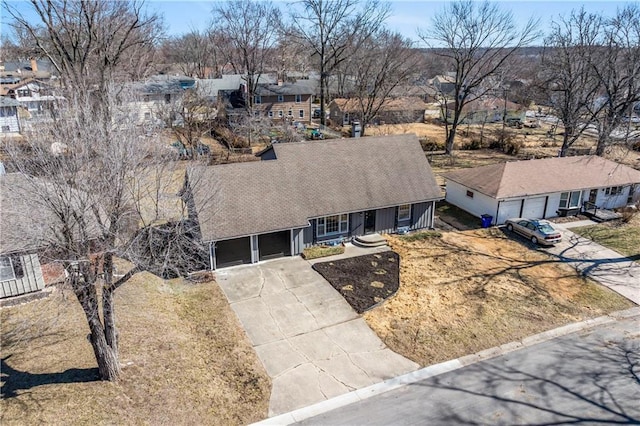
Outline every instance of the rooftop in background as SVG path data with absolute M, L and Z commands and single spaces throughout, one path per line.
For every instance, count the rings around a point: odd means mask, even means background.
M 578 156 L 574 157 L 561 157 L 509 162 L 453 171 L 444 174 L 445 178 L 497 199 L 504 199 L 508 198 L 574 190 L 582 190 L 592 188 L 619 186 L 640 183 L 640 171 L 619 163 L 614 162 L 598 156 Z

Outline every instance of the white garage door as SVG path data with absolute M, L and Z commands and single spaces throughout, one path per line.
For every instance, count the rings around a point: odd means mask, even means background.
M 522 216 L 528 218 L 538 219 L 544 217 L 544 211 L 545 207 L 546 197 L 535 197 L 537 198 L 526 199 L 524 203 L 523 212 Z
M 498 219 L 497 224 L 503 224 L 507 218 L 515 218 L 520 216 L 520 211 L 522 200 L 513 200 L 511 201 L 506 201 L 500 202 L 499 206 Z

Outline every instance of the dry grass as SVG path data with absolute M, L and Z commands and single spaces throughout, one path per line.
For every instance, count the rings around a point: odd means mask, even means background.
M 590 280 L 579 277 L 569 266 L 558 263 L 541 250 L 535 250 L 507 238 L 496 228 L 457 232 L 442 232 L 442 238 L 408 241 L 401 237 L 389 236 L 389 244 L 401 257 L 401 286 L 395 297 L 364 315 L 368 323 L 391 349 L 423 365 L 427 365 L 458 357 L 512 341 L 565 324 L 634 306 L 631 302 Z
M 120 334 L 121 362 L 124 366 L 121 380 L 117 383 L 93 381 L 95 364 L 91 348 L 86 339 L 87 328 L 81 308 L 70 291 L 56 292 L 49 298 L 0 311 L 2 323 L 3 397 L 0 407 L 2 424 L 246 424 L 266 417 L 271 383 L 216 283 L 190 284 L 182 280 L 164 281 L 147 273 L 140 273 L 118 290 L 116 307 Z
M 627 223 L 620 221 L 607 222 L 585 227 L 571 228 L 572 232 L 576 233 L 613 250 L 625 256 L 636 259 L 640 259 L 640 213 L 636 213 Z
M 344 245 L 333 246 L 329 246 L 319 245 L 310 247 L 304 249 L 302 254 L 303 258 L 308 260 L 330 256 L 344 253 L 345 249 Z

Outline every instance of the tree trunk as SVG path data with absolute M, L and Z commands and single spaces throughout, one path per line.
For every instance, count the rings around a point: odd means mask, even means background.
M 117 353 L 108 345 L 105 336 L 104 330 L 97 315 L 97 308 L 96 310 L 96 315 L 92 317 L 87 317 L 89 326 L 91 331 L 90 335 L 90 339 L 98 365 L 99 373 L 101 380 L 111 381 L 115 381 L 118 379 L 120 372 L 120 367 Z
M 457 125 L 454 123 L 452 123 L 447 138 L 445 148 L 445 154 L 448 155 L 452 155 L 453 153 L 454 147 L 455 133 L 456 135 Z
M 91 280 L 87 281 L 87 274 L 83 278 L 77 273 L 73 273 L 71 277 L 71 281 L 74 292 L 85 313 L 90 330 L 89 339 L 93 349 L 98 366 L 100 378 L 103 380 L 114 381 L 118 379 L 120 372 L 120 368 L 117 351 L 117 344 L 115 345 L 116 351 L 107 343 L 107 339 L 104 328 L 100 320 L 95 282 Z M 113 322 L 113 314 L 112 292 L 109 292 L 110 305 L 108 311 L 110 311 L 110 321 Z M 115 343 L 115 326 L 112 326 L 110 333 L 113 333 L 111 337 Z

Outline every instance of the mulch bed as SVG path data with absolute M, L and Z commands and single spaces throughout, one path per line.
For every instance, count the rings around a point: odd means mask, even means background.
M 334 261 L 313 264 L 313 269 L 322 275 L 346 300 L 357 312 L 361 313 L 375 306 L 396 293 L 399 287 L 399 255 L 391 251 L 375 254 L 355 257 Z

